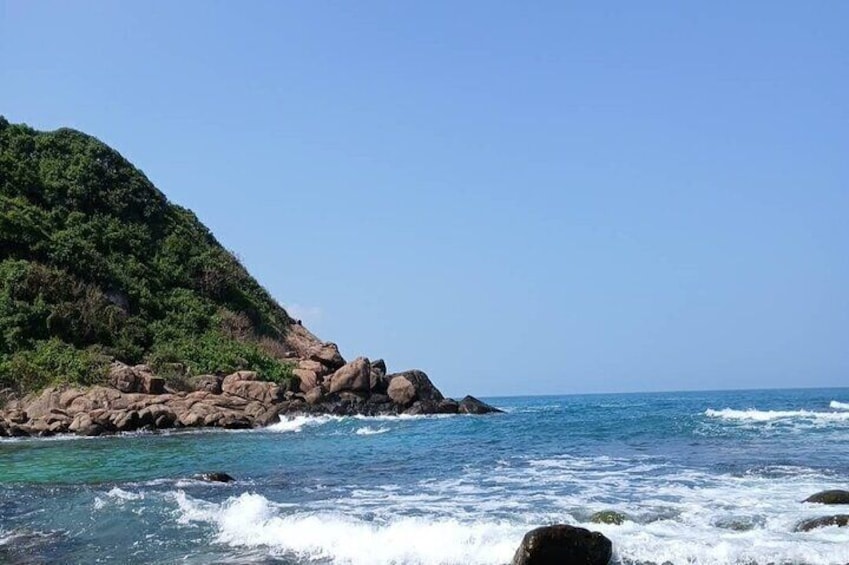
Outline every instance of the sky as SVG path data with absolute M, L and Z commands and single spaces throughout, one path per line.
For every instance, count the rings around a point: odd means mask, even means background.
M 0 0 L 0 115 L 39 129 L 78 128 L 110 144 L 143 171 L 172 201 L 191 209 L 289 311 L 322 338 L 338 343 L 344 356 L 384 357 L 391 371 L 421 367 L 446 394 L 504 395 L 849 385 L 849 9 L 843 1 L 647 2 L 352 1 L 220 2 L 208 1 L 84 2 Z

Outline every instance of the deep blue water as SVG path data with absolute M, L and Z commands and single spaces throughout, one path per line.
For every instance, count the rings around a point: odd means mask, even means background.
M 508 563 L 524 532 L 540 524 L 563 522 L 597 529 L 613 540 L 616 563 L 849 563 L 849 529 L 827 528 L 807 533 L 792 532 L 801 519 L 842 512 L 837 509 L 799 502 L 808 495 L 827 488 L 849 488 L 849 389 L 789 390 L 497 398 L 487 400 L 506 411 L 502 415 L 398 418 L 296 418 L 264 430 L 130 435 L 119 437 L 0 441 L 0 563 L 216 563 L 487 564 Z M 227 486 L 191 480 L 193 473 L 224 470 L 240 480 Z M 593 511 L 615 509 L 630 519 L 621 525 L 591 524 Z

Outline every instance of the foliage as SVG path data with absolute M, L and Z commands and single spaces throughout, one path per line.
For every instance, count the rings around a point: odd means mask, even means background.
M 97 381 L 101 359 L 112 358 L 131 363 L 146 361 L 156 364 L 178 361 L 195 373 L 251 369 L 270 379 L 286 379 L 292 371 L 282 360 L 285 347 L 268 347 L 281 342 L 291 321 L 286 313 L 197 219 L 193 213 L 172 203 L 138 170 L 116 152 L 93 137 L 68 129 L 40 133 L 24 125 L 12 125 L 0 116 L 0 382 L 23 391 L 37 388 L 57 379 L 80 383 Z

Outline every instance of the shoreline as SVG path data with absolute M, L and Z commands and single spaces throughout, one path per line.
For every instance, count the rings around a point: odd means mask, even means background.
M 263 380 L 254 371 L 237 371 L 226 376 L 202 375 L 190 380 L 192 390 L 172 390 L 145 365 L 130 366 L 114 362 L 110 370 L 108 386 L 100 385 L 85 388 L 65 387 L 49 387 L 36 394 L 8 401 L 0 411 L 0 437 L 47 437 L 64 434 L 91 436 L 129 432 L 211 428 L 232 429 L 262 428 L 279 422 L 282 415 L 382 416 L 445 414 L 486 414 L 500 411 L 470 395 L 460 400 L 445 398 L 423 371 L 413 370 L 387 375 L 382 359 L 372 363 L 367 358 L 360 357 L 325 376 L 315 361 L 300 362 L 320 370 L 306 374 L 306 369 L 296 369 L 296 378 L 282 384 Z

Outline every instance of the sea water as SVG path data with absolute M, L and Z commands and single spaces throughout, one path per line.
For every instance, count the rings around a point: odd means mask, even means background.
M 536 526 L 561 522 L 598 530 L 613 541 L 615 563 L 698 564 L 849 564 L 849 528 L 828 527 L 804 533 L 793 532 L 800 520 L 849 511 L 800 501 L 819 490 L 849 487 L 849 389 L 831 389 L 487 398 L 506 413 L 486 416 L 376 417 L 296 417 L 262 430 L 145 434 L 92 438 L 0 440 L 0 563 L 185 563 L 508 564 L 524 533 Z M 195 473 L 223 470 L 239 479 L 230 484 L 211 484 L 192 479 Z M 629 518 L 620 525 L 590 523 L 593 512 L 613 509 Z

